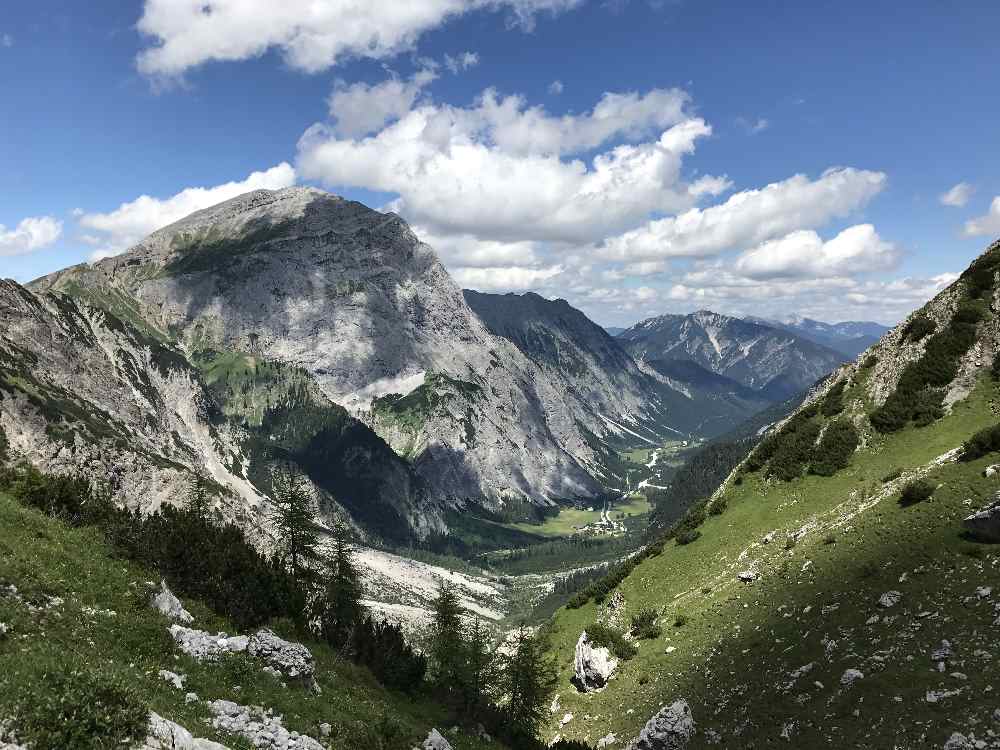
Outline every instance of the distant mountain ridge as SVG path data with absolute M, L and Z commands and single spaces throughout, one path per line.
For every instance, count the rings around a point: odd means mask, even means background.
M 636 359 L 656 370 L 659 362 L 674 360 L 690 361 L 711 372 L 724 376 L 772 401 L 782 401 L 808 388 L 844 361 L 843 354 L 792 332 L 750 321 L 703 310 L 689 315 L 665 315 L 644 320 L 616 337 Z
M 788 331 L 839 352 L 852 359 L 876 343 L 890 328 L 881 324 L 869 321 L 849 321 L 837 323 L 827 323 L 803 317 L 795 316 L 778 320 L 747 316 L 744 320 Z

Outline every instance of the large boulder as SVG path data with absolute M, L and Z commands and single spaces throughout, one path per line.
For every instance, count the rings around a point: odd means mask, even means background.
M 998 493 L 993 502 L 981 510 L 965 518 L 963 522 L 964 528 L 976 537 L 985 541 L 1000 542 L 1000 493 Z
M 262 661 L 286 678 L 312 683 L 315 671 L 314 657 L 308 649 L 301 644 L 284 640 L 268 629 L 261 629 L 249 638 L 247 649 L 249 655 Z
M 175 624 L 168 629 L 181 651 L 199 660 L 216 660 L 222 656 L 233 653 L 246 652 L 249 639 L 245 636 L 239 636 L 229 637 L 225 632 L 214 635 L 204 631 L 188 628 Z
M 575 651 L 573 684 L 582 692 L 588 692 L 603 688 L 617 668 L 618 660 L 612 657 L 607 647 L 594 647 L 585 630 L 581 635 L 576 645 Z
M 172 621 L 187 624 L 193 622 L 193 616 L 185 609 L 180 601 L 169 589 L 164 579 L 159 592 L 151 599 L 151 606 Z
M 683 698 L 662 709 L 648 721 L 638 736 L 629 746 L 628 750 L 680 750 L 686 747 L 695 732 L 695 725 L 689 705 Z

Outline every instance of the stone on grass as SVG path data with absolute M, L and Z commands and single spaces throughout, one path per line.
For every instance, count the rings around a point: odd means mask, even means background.
M 683 698 L 662 709 L 648 721 L 638 736 L 629 746 L 629 750 L 680 750 L 686 747 L 695 732 L 695 724 L 688 703 Z
M 575 648 L 573 684 L 582 692 L 589 692 L 603 688 L 617 668 L 618 660 L 612 657 L 608 648 L 593 646 L 585 630 L 579 638 Z
M 966 530 L 976 537 L 985 541 L 1000 542 L 1000 495 L 998 495 L 993 502 L 977 512 L 969 516 L 963 520 L 963 525 Z
M 151 712 L 147 731 L 148 735 L 140 750 L 229 750 L 226 746 L 207 739 L 196 738 L 185 728 L 160 716 L 154 712 Z
M 850 686 L 856 681 L 864 678 L 864 674 L 858 669 L 852 668 L 845 670 L 840 679 L 841 684 L 845 686 Z
M 879 607 L 890 608 L 896 605 L 902 597 L 901 591 L 891 590 L 882 594 L 878 602 Z
M 151 599 L 151 606 L 173 622 L 179 622 L 187 624 L 193 622 L 193 616 L 185 609 L 180 601 L 169 589 L 164 579 L 159 592 Z
M 301 644 L 284 640 L 268 629 L 261 629 L 249 638 L 247 646 L 247 654 L 264 662 L 281 675 L 290 679 L 311 683 L 315 672 L 315 664 L 313 656 L 309 650 Z
M 158 675 L 160 678 L 174 687 L 179 690 L 183 689 L 184 683 L 186 676 L 179 675 L 171 671 L 160 669 Z
M 421 747 L 425 750 L 454 750 L 447 740 L 436 728 L 432 728 L 428 736 L 424 741 Z
M 244 636 L 229 637 L 225 632 L 214 635 L 207 632 L 189 628 L 174 624 L 168 630 L 181 651 L 196 659 L 212 661 L 228 654 L 246 652 L 249 639 Z
M 242 736 L 250 742 L 252 746 L 261 750 L 324 750 L 323 746 L 316 740 L 311 737 L 287 730 L 282 723 L 282 717 L 257 707 L 242 706 L 230 701 L 218 700 L 207 705 L 213 714 L 212 725 L 219 730 Z

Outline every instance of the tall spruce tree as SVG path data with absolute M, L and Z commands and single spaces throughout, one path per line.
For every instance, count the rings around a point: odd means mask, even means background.
M 481 621 L 477 616 L 468 632 L 468 639 L 465 647 L 466 655 L 466 677 L 463 681 L 463 708 L 466 713 L 474 715 L 487 704 L 487 695 L 497 676 L 496 662 L 489 648 L 489 634 Z
M 438 594 L 432 605 L 433 617 L 428 652 L 432 663 L 433 677 L 439 688 L 460 699 L 464 694 L 468 679 L 466 649 L 459 598 L 452 586 L 442 580 L 439 589 Z
M 278 537 L 280 559 L 295 580 L 300 583 L 314 578 L 309 563 L 317 559 L 318 536 L 313 514 L 313 499 L 305 478 L 289 465 L 277 468 L 272 477 L 273 501 L 274 508 L 272 522 Z
M 323 599 L 323 608 L 320 619 L 324 638 L 334 647 L 340 648 L 350 643 L 354 626 L 361 621 L 364 611 L 360 602 L 362 591 L 359 574 L 353 560 L 352 552 L 344 529 L 338 529 L 333 554 L 329 564 L 329 572 Z
M 188 490 L 188 497 L 186 507 L 190 512 L 200 518 L 207 518 L 209 511 L 209 506 L 210 500 L 207 483 L 204 477 L 199 473 L 195 473 L 189 481 Z
M 501 657 L 497 682 L 499 696 L 503 702 L 501 709 L 507 722 L 515 737 L 527 739 L 534 738 L 544 718 L 558 679 L 555 666 L 547 654 L 547 643 L 543 634 L 533 634 L 522 624 L 517 632 L 511 649 Z

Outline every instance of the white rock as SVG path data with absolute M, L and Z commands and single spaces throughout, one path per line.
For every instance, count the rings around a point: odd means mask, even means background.
M 560 726 L 564 726 L 572 721 L 575 716 L 571 713 L 565 713 L 560 722 Z
M 990 597 L 992 592 L 992 587 L 978 587 L 975 592 L 977 597 L 980 599 L 986 599 Z
M 762 538 L 762 543 L 766 545 L 771 543 L 775 539 L 777 532 L 775 531 L 771 531 Z
M 199 660 L 215 660 L 224 655 L 233 653 L 246 652 L 249 639 L 244 636 L 228 637 L 226 633 L 220 633 L 213 635 L 204 631 L 188 628 L 175 624 L 169 628 L 170 634 L 183 652 Z
M 165 681 L 174 686 L 177 690 L 182 690 L 186 679 L 186 676 L 179 675 L 169 670 L 160 670 L 158 676 Z
M 453 750 L 452 746 L 440 733 L 436 728 L 432 728 L 428 736 L 424 741 L 421 747 L 425 750 Z
M 617 741 L 616 735 L 613 733 L 609 733 L 598 740 L 596 747 L 600 750 L 614 745 Z
M 291 679 L 311 682 L 315 672 L 315 662 L 311 653 L 304 645 L 284 640 L 268 629 L 261 629 L 249 638 L 246 652 L 251 656 L 261 660 L 281 675 Z
M 853 668 L 849 668 L 843 673 L 840 679 L 841 684 L 845 686 L 850 686 L 856 681 L 864 678 L 864 674 L 859 670 Z
M 629 746 L 629 750 L 680 750 L 686 746 L 695 732 L 695 724 L 688 703 L 681 699 L 662 709 L 648 721 L 638 736 Z
M 949 659 L 953 654 L 953 650 L 949 641 L 947 640 L 942 640 L 940 646 L 931 653 L 931 657 L 932 661 L 943 661 Z
M 576 645 L 574 659 L 574 671 L 573 684 L 582 692 L 588 692 L 603 688 L 617 668 L 618 660 L 612 657 L 607 647 L 593 647 L 585 630 L 581 635 Z
M 263 750 L 324 750 L 323 746 L 316 740 L 311 737 L 287 730 L 282 723 L 282 717 L 265 711 L 258 707 L 241 706 L 231 701 L 218 700 L 209 704 L 209 708 L 213 715 L 212 725 L 219 730 L 239 735 L 249 740 L 254 747 Z
M 180 601 L 169 589 L 164 579 L 161 583 L 161 589 L 153 598 L 151 602 L 151 606 L 172 621 L 188 624 L 193 621 L 193 616 L 185 609 Z
M 895 606 L 899 602 L 902 597 L 901 591 L 890 590 L 882 594 L 878 602 L 879 607 L 890 608 Z
M 207 739 L 196 738 L 185 728 L 160 716 L 151 711 L 147 737 L 141 750 L 229 750 L 226 746 Z

